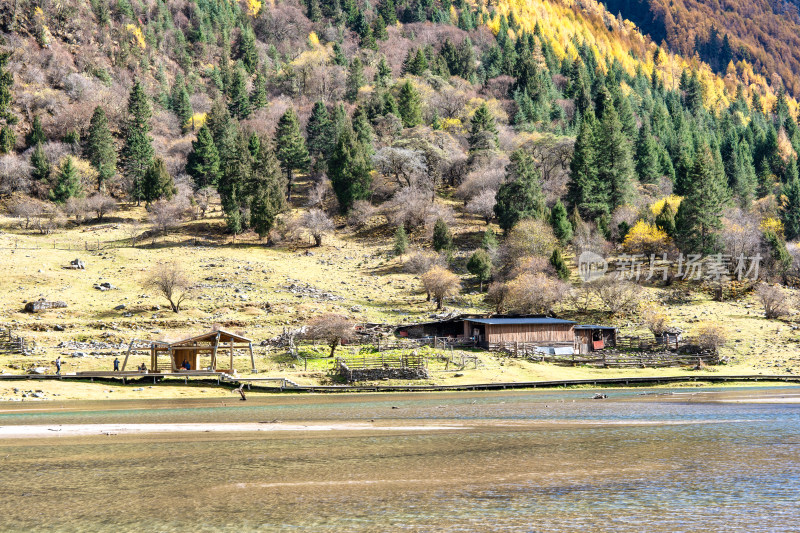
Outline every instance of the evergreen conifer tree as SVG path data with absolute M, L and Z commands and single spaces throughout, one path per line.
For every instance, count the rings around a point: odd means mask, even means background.
M 669 202 L 665 202 L 661 210 L 655 219 L 655 224 L 657 228 L 665 232 L 668 236 L 673 237 L 675 236 L 675 213 Z
M 363 71 L 363 65 L 361 61 L 358 57 L 354 57 L 351 61 L 346 82 L 345 98 L 350 102 L 355 102 L 358 97 L 359 89 L 366 83 Z
M 480 285 L 478 290 L 483 293 L 483 283 L 491 278 L 492 266 L 492 262 L 491 257 L 485 249 L 480 248 L 471 255 L 467 263 L 467 270 L 478 279 Z
M 570 163 L 570 175 L 567 187 L 566 201 L 572 209 L 577 209 L 585 218 L 594 218 L 608 213 L 607 195 L 605 190 L 598 181 L 596 162 L 597 157 L 595 136 L 596 120 L 590 109 L 582 116 L 578 133 L 574 146 L 573 156 Z
M 46 141 L 46 137 L 44 133 L 39 115 L 35 115 L 32 124 L 31 129 L 26 137 L 26 144 L 29 148 L 38 144 L 44 144 Z
M 631 182 L 634 171 L 630 145 L 627 138 L 622 130 L 622 126 L 613 105 L 608 105 L 604 112 L 595 136 L 596 141 L 595 158 L 597 170 L 597 181 L 604 187 L 608 194 L 609 212 L 624 204 L 630 198 L 632 191 L 632 186 Z
M 476 110 L 471 120 L 469 139 L 470 150 L 474 151 L 483 146 L 485 135 L 490 135 L 496 148 L 498 141 L 498 131 L 496 125 L 495 118 L 484 101 Z
M 30 161 L 32 168 L 31 177 L 37 181 L 46 183 L 49 177 L 51 169 L 50 163 L 41 144 L 37 144 L 31 155 Z
M 143 187 L 143 182 L 145 174 L 150 167 L 154 156 L 151 137 L 149 135 L 150 127 L 149 122 L 152 112 L 148 99 L 140 83 L 136 81 L 131 91 L 128 103 L 128 117 L 125 132 L 125 142 L 122 153 L 123 170 L 132 183 L 131 195 L 138 203 L 144 198 Z
M 392 72 L 390 66 L 386 60 L 385 56 L 381 56 L 381 58 L 378 64 L 375 75 L 375 83 L 376 87 L 380 88 L 384 88 L 388 87 L 391 82 L 392 76 Z
M 97 106 L 94 111 L 90 123 L 87 142 L 85 151 L 85 155 L 90 162 L 98 172 L 98 188 L 101 189 L 104 183 L 115 175 L 117 171 L 117 154 L 113 139 L 108 125 L 108 121 L 105 113 L 102 107 Z
M 558 200 L 551 210 L 550 217 L 550 223 L 553 228 L 554 234 L 561 244 L 564 245 L 572 239 L 573 231 L 572 226 L 569 221 L 566 209 L 561 200 Z
M 570 276 L 570 272 L 569 268 L 563 258 L 559 248 L 555 248 L 550 258 L 550 263 L 554 268 L 558 277 L 564 281 L 568 280 Z
M 62 204 L 70 198 L 80 196 L 82 192 L 82 188 L 79 175 L 75 167 L 71 156 L 67 156 L 60 167 L 55 185 L 50 192 L 50 199 L 57 204 Z
M 314 105 L 306 127 L 307 144 L 308 152 L 314 163 L 314 169 L 319 172 L 324 171 L 327 158 L 329 158 L 335 145 L 335 134 L 333 124 L 326 106 L 323 101 L 317 101 Z
M 212 136 L 211 131 L 207 125 L 203 125 L 198 132 L 196 140 L 192 141 L 192 150 L 187 157 L 186 171 L 193 179 L 197 188 L 202 188 L 216 185 L 220 175 L 220 157 Z
M 719 179 L 714 171 L 714 162 L 710 149 L 706 146 L 699 149 L 689 177 L 692 186 L 678 208 L 675 218 L 675 242 L 685 253 L 701 253 L 705 254 L 716 253 L 720 248 L 720 239 L 719 232 L 723 226 L 721 220 L 728 198 L 726 184 Z
M 277 156 L 286 175 L 287 181 L 287 200 L 291 199 L 293 172 L 308 170 L 310 159 L 308 150 L 304 139 L 300 132 L 298 119 L 294 109 L 290 108 L 283 114 L 278 122 L 276 134 Z
M 395 232 L 394 243 L 393 249 L 396 256 L 400 256 L 405 253 L 407 249 L 409 244 L 409 240 L 407 234 L 403 225 L 402 224 L 397 227 Z
M 258 69 L 258 54 L 256 48 L 254 31 L 250 27 L 246 27 L 241 29 L 239 41 L 239 55 L 246 70 L 249 74 L 253 74 Z
M 266 86 L 266 77 L 261 71 L 257 71 L 250 97 L 250 102 L 253 110 L 257 110 L 266 107 L 268 103 L 268 98 Z
M 781 207 L 781 217 L 784 224 L 784 229 L 786 240 L 793 240 L 800 236 L 800 179 L 795 178 L 783 187 L 783 196 L 785 199 Z
M 234 71 L 233 78 L 229 93 L 229 110 L 231 115 L 241 120 L 247 118 L 251 112 L 250 102 L 246 84 L 246 75 L 243 69 L 237 65 Z
M 491 253 L 497 249 L 499 245 L 496 234 L 494 232 L 491 228 L 487 228 L 484 232 L 481 241 L 481 248 Z
M 422 123 L 422 119 L 421 100 L 419 94 L 408 79 L 400 87 L 398 94 L 397 102 L 403 126 L 408 128 L 413 127 Z
M 645 121 L 639 131 L 636 144 L 636 154 L 635 158 L 636 173 L 641 183 L 656 183 L 661 174 L 657 146 L 653 137 L 650 133 L 649 123 Z
M 361 142 L 350 124 L 347 124 L 340 133 L 334 150 L 328 162 L 328 174 L 342 211 L 347 212 L 355 201 L 368 198 L 370 193 L 372 162 L 367 147 Z
M 522 219 L 542 217 L 545 207 L 545 199 L 541 189 L 540 174 L 531 155 L 524 150 L 518 149 L 512 153 L 509 164 L 506 169 L 507 180 L 498 190 L 494 210 L 501 228 L 507 232 Z
M 0 52 L 0 120 L 2 120 L 2 127 L 0 127 L 0 154 L 4 154 L 13 151 L 16 143 L 16 138 L 12 126 L 17 120 L 11 111 L 12 96 L 11 89 L 13 85 L 13 75 L 7 67 L 8 61 L 10 56 L 10 52 Z
M 176 78 L 175 84 L 173 86 L 170 98 L 170 107 L 179 119 L 181 126 L 184 131 L 191 127 L 190 121 L 193 115 L 193 111 L 189 96 L 183 76 L 179 74 Z
M 450 250 L 453 244 L 451 231 L 446 223 L 443 219 L 439 218 L 435 221 L 433 230 L 432 245 L 435 251 L 440 252 Z
M 162 198 L 167 199 L 172 198 L 177 191 L 172 177 L 167 170 L 164 160 L 160 157 L 155 157 L 145 175 L 143 183 L 143 193 L 144 199 L 148 204 Z
M 248 188 L 248 192 L 252 198 L 250 224 L 261 238 L 268 235 L 274 224 L 278 214 L 284 210 L 286 205 L 284 193 L 286 188 L 285 181 L 273 149 L 270 142 L 266 139 L 261 139 L 258 145 L 258 149 L 253 159 L 251 183 Z

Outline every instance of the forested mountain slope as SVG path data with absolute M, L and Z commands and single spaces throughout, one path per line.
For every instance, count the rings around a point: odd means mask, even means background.
M 688 0 L 603 0 L 608 10 L 634 22 L 657 43 L 666 42 L 671 49 L 690 57 L 695 53 L 720 73 L 724 74 L 730 62 L 746 61 L 751 64 L 756 72 L 772 78 L 776 85 L 784 84 L 792 95 L 797 95 L 800 90 L 800 20 L 797 1 L 773 0 L 753 0 L 749 1 L 729 0 L 716 1 Z
M 168 231 L 170 220 L 204 216 L 209 200 L 220 199 L 227 233 L 261 238 L 270 243 L 306 237 L 317 244 L 337 225 L 389 229 L 371 235 L 395 235 L 397 254 L 407 253 L 408 238 L 421 249 L 411 267 L 454 286 L 458 281 L 447 268 L 495 281 L 491 299 L 499 310 L 545 312 L 552 303 L 530 301 L 569 275 L 561 254 L 618 249 L 631 253 L 762 253 L 771 260 L 771 272 L 785 280 L 792 263 L 785 241 L 800 236 L 800 184 L 797 161 L 800 139 L 796 102 L 743 60 L 720 77 L 706 63 L 671 53 L 643 36 L 633 24 L 613 16 L 594 0 L 480 3 L 425 0 L 340 1 L 126 0 L 19 0 L 3 4 L 0 75 L 0 191 L 9 212 L 25 220 L 25 228 L 45 232 L 66 222 L 77 224 L 99 218 L 119 200 L 147 204 L 154 231 Z M 463 220 L 486 221 L 486 233 L 453 239 L 454 227 Z M 312 184 L 298 196 L 298 177 Z M 471 268 L 462 254 L 476 249 Z M 494 229 L 506 236 L 499 245 Z

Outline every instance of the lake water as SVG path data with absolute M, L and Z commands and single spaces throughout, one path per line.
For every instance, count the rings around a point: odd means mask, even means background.
M 0 404 L 0 428 L 25 425 L 116 424 L 234 423 L 371 424 L 371 429 L 320 431 L 208 432 L 149 434 L 95 434 L 71 437 L 0 439 L 0 531 L 192 531 L 273 531 L 358 532 L 400 531 L 647 532 L 800 532 L 800 402 L 800 388 L 693 390 L 603 390 L 610 398 L 592 401 L 590 391 L 416 394 L 288 395 L 237 402 L 231 399 L 142 402 L 125 401 Z M 760 397 L 779 403 L 755 403 Z

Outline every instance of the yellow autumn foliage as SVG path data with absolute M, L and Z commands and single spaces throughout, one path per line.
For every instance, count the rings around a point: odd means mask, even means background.
M 784 226 L 783 222 L 779 219 L 774 217 L 769 217 L 762 220 L 759 227 L 764 232 L 771 232 L 781 237 L 784 235 Z
M 245 5 L 248 15 L 255 17 L 258 15 L 262 7 L 262 2 L 259 0 L 245 0 Z
M 663 209 L 665 203 L 669 203 L 670 207 L 672 208 L 673 214 L 676 213 L 680 204 L 683 199 L 683 197 L 675 195 L 669 195 L 657 201 L 650 205 L 650 209 L 653 214 L 657 216 Z
M 191 118 L 187 120 L 183 127 L 186 129 L 193 129 L 195 130 L 201 128 L 205 123 L 207 117 L 207 113 L 194 113 Z
M 308 39 L 309 45 L 313 47 L 319 45 L 320 43 L 319 39 L 316 33 L 317 32 L 311 31 L 308 37 Z
M 628 232 L 622 245 L 623 250 L 629 254 L 659 254 L 666 251 L 670 240 L 668 236 L 665 232 L 654 225 L 641 220 L 639 220 Z
M 461 120 L 457 118 L 446 118 L 441 120 L 441 127 L 443 131 L 453 134 L 463 134 L 467 131 Z
M 131 35 L 135 43 L 139 48 L 144 49 L 146 48 L 146 41 L 144 36 L 140 28 L 133 24 L 127 24 L 126 29 Z

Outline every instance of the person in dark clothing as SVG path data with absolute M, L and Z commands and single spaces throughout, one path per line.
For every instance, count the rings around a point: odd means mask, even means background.
M 55 361 L 56 369 L 56 374 L 59 375 L 60 375 L 61 367 L 61 359 L 59 355 Z
M 185 362 L 184 360 L 183 368 L 186 370 L 191 370 L 191 366 L 188 360 L 186 360 Z
M 114 362 L 113 363 L 114 367 L 114 371 L 119 371 L 119 363 L 120 363 L 118 358 L 115 358 Z

